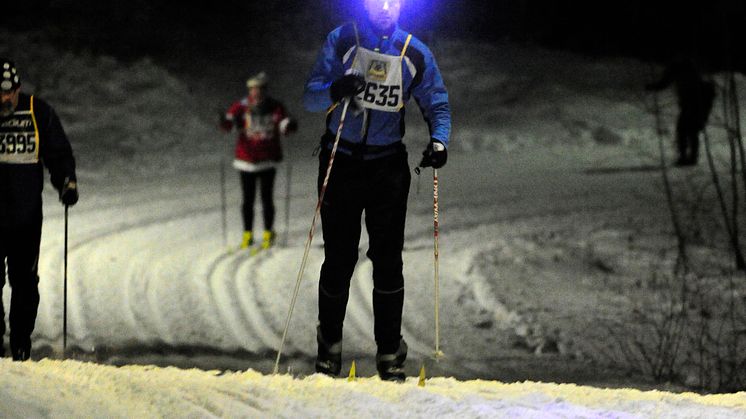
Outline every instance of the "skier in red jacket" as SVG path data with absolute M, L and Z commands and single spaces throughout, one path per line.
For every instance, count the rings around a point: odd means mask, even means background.
M 254 237 L 253 233 L 254 203 L 257 180 L 259 183 L 263 209 L 264 229 L 261 245 L 261 249 L 267 249 L 274 243 L 275 235 L 273 228 L 275 215 L 273 192 L 277 164 L 282 160 L 281 135 L 287 135 L 297 130 L 297 122 L 289 116 L 283 104 L 267 95 L 267 75 L 263 71 L 247 80 L 248 96 L 232 104 L 223 117 L 220 126 L 223 131 L 229 132 L 235 127 L 238 132 L 233 166 L 239 171 L 243 194 L 242 212 L 244 231 L 240 247 L 244 249 L 252 246 Z

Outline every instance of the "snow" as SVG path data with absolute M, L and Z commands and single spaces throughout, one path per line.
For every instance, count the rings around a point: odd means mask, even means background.
M 353 382 L 316 375 L 300 379 L 287 375 L 265 375 L 252 370 L 237 372 L 205 371 L 196 369 L 159 368 L 150 366 L 127 366 L 119 368 L 75 361 L 45 360 L 20 364 L 2 360 L 0 366 L 4 377 L 11 377 L 0 390 L 0 416 L 9 418 L 44 417 L 277 417 L 436 417 L 453 418 L 476 417 L 571 418 L 632 418 L 645 417 L 678 418 L 693 417 L 728 418 L 744 414 L 746 399 L 741 395 L 718 395 L 702 396 L 689 393 L 642 392 L 630 389 L 597 389 L 569 384 L 548 384 L 529 382 L 508 384 L 495 381 L 458 381 L 452 378 L 431 378 L 421 387 L 415 377 L 402 384 L 383 382 L 376 378 L 360 378 Z
M 33 361 L 20 364 L 0 359 L 0 417 L 344 417 L 730 417 L 746 415 L 745 393 L 702 396 L 670 386 L 671 392 L 655 390 L 652 383 L 616 370 L 598 354 L 614 347 L 602 322 L 622 319 L 638 305 L 635 285 L 670 267 L 673 253 L 666 209 L 661 203 L 660 173 L 649 168 L 656 164 L 654 126 L 639 90 L 651 70 L 634 60 L 594 60 L 577 55 L 509 45 L 443 42 L 434 48 L 452 97 L 455 126 L 448 166 L 441 171 L 440 345 L 447 358 L 434 362 L 432 200 L 429 170 L 412 182 L 404 257 L 407 288 L 403 333 L 410 347 L 406 384 L 385 383 L 375 378 L 371 304 L 371 263 L 364 257 L 368 237 L 363 236 L 345 324 L 344 369 L 356 360 L 357 382 L 314 375 L 317 276 L 323 256 L 320 236 L 314 239 L 278 376 L 271 373 L 314 208 L 316 160 L 311 156 L 323 117 L 302 112 L 298 93 L 305 74 L 278 74 L 274 92 L 300 117 L 301 131 L 286 141 L 289 166 L 280 167 L 276 188 L 277 218 L 281 246 L 252 257 L 227 249 L 240 238 L 238 179 L 228 170 L 228 245 L 221 232 L 220 169 L 229 162 L 232 139 L 217 132 L 211 102 L 226 105 L 234 98 L 218 88 L 204 95 L 228 73 L 240 82 L 245 68 L 226 63 L 202 91 L 147 59 L 130 63 L 78 53 L 59 53 L 37 34 L 5 35 L 0 54 L 13 56 L 24 76 L 24 88 L 49 101 L 59 112 L 78 157 L 81 202 L 70 211 L 70 235 L 67 360 L 62 359 L 62 212 L 52 188 L 45 189 L 45 219 L 40 263 L 41 303 L 35 331 Z M 428 136 L 417 111 L 408 112 L 409 163 L 414 164 Z M 291 170 L 289 224 L 284 226 L 287 170 Z M 675 116 L 671 92 L 664 94 L 667 123 Z M 314 54 L 289 50 L 308 69 Z M 700 248 L 711 259 L 725 258 L 722 248 Z M 422 388 L 416 378 L 423 365 L 428 377 Z M 707 176 L 703 168 L 674 177 Z M 6 288 L 2 298 L 8 308 L 10 290 Z

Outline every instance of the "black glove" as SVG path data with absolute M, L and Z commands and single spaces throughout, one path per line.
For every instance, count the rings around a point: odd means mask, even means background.
M 233 125 L 233 121 L 226 116 L 225 112 L 218 110 L 218 114 L 219 124 L 220 129 L 224 131 L 229 131 L 232 129 Z
M 76 204 L 79 198 L 76 182 L 72 180 L 66 180 L 65 184 L 60 192 L 60 199 L 62 203 L 66 206 L 72 206 Z
M 330 96 L 334 102 L 338 102 L 347 97 L 355 96 L 365 88 L 365 81 L 362 76 L 355 74 L 348 74 L 338 79 L 331 84 L 330 91 Z
M 291 117 L 286 127 L 286 133 L 290 133 L 295 132 L 298 130 L 298 121 Z
M 446 163 L 447 159 L 447 151 L 443 143 L 435 139 L 431 139 L 431 141 L 423 152 L 423 158 L 418 167 L 426 168 L 424 167 L 432 167 L 436 169 L 443 167 Z

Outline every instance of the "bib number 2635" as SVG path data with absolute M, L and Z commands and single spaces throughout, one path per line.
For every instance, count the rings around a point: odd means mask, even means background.
M 381 106 L 397 107 L 400 102 L 400 86 L 391 86 L 379 84 L 372 82 L 368 82 L 362 94 L 362 98 L 364 102 Z

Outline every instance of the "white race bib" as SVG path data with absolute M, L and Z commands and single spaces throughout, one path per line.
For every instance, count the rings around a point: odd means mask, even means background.
M 38 162 L 38 141 L 33 116 L 31 111 L 16 111 L 13 115 L 0 123 L 0 163 L 11 164 L 33 164 Z
M 268 139 L 273 136 L 275 128 L 274 115 L 272 114 L 265 114 L 246 112 L 245 115 L 245 121 L 244 132 L 246 136 L 250 137 Z
M 411 38 L 410 34 L 400 56 L 387 55 L 360 47 L 357 48 L 355 57 L 350 71 L 362 75 L 366 82 L 364 90 L 356 96 L 356 103 L 363 108 L 387 112 L 399 112 L 404 105 L 403 94 L 403 85 L 402 64 L 405 52 Z

